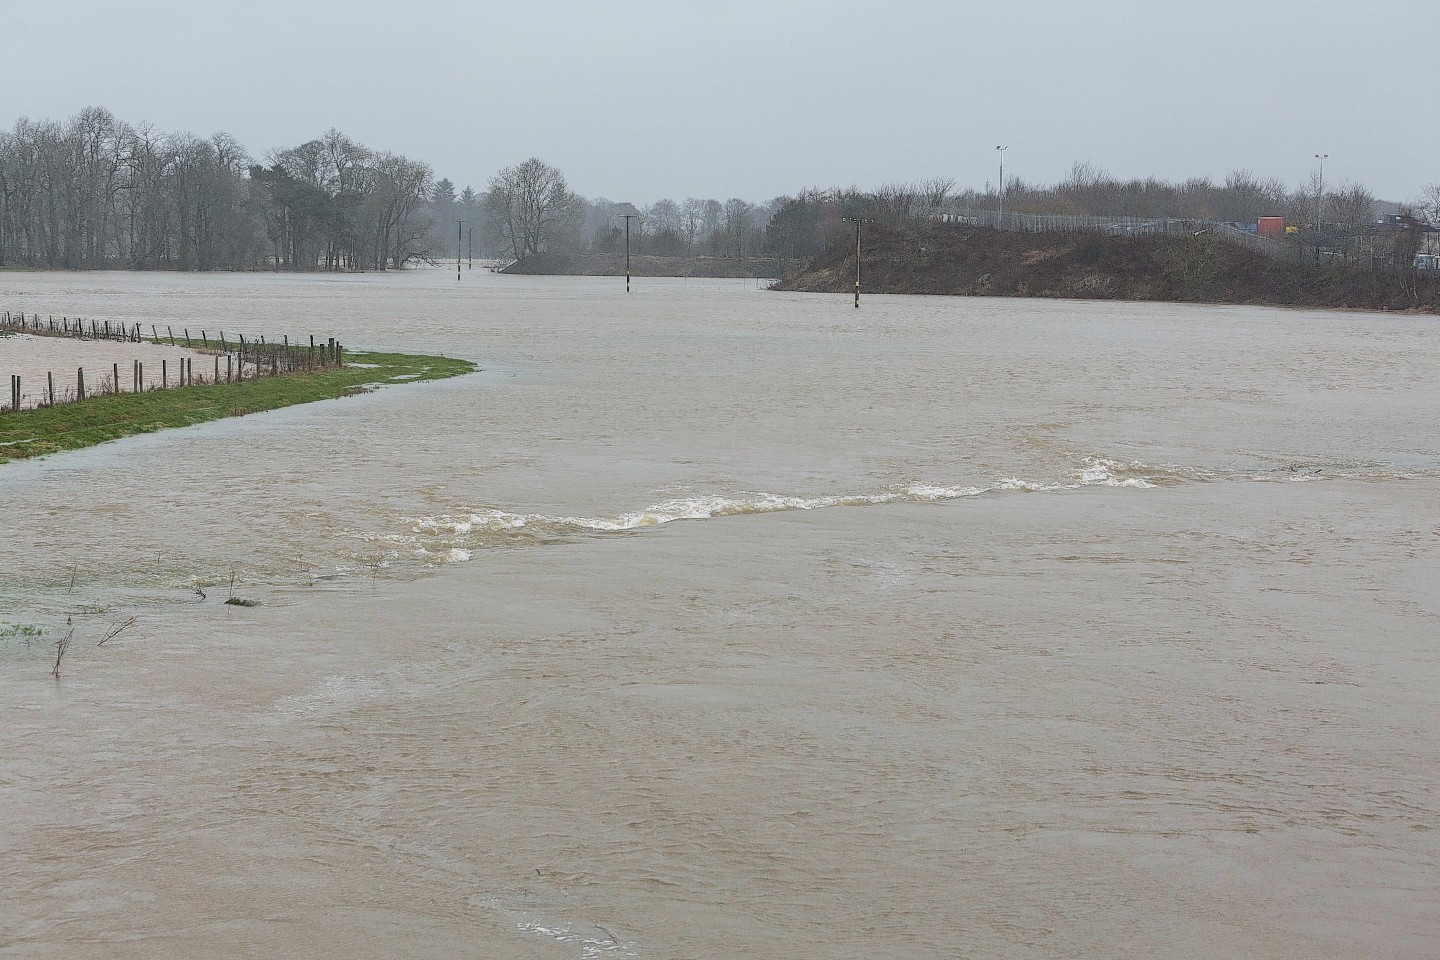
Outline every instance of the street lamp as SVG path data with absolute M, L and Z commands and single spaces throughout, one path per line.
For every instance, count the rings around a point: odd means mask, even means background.
M 464 231 L 464 225 L 467 221 L 457 218 L 457 283 L 461 278 L 461 258 L 463 249 Z
M 855 217 L 842 217 L 842 222 L 851 222 L 855 224 L 856 242 L 856 277 L 854 285 L 854 306 L 858 309 L 860 305 L 861 271 L 861 225 L 866 222 L 872 222 L 869 218 Z
M 626 292 L 630 293 L 631 283 L 630 240 L 630 221 L 639 217 L 639 214 L 619 214 L 625 220 L 626 230 Z
M 996 148 L 999 158 L 1000 167 L 999 174 L 999 195 L 997 221 L 997 229 L 1002 229 L 1003 217 L 1004 179 L 1004 165 L 1003 161 L 1004 153 L 1008 148 L 1008 145 L 997 145 Z
M 1317 205 L 1317 221 L 1315 259 L 1318 264 L 1320 257 L 1321 234 L 1323 226 L 1323 202 L 1324 198 L 1323 185 L 1323 166 L 1325 159 L 1328 159 L 1328 154 L 1315 154 L 1315 158 L 1319 161 L 1319 171 Z

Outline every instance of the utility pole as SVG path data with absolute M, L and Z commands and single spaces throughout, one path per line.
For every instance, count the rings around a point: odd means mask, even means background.
M 463 244 L 464 225 L 467 221 L 457 218 L 457 261 L 456 265 L 457 273 L 457 283 L 461 278 L 461 255 Z
M 1320 258 L 1320 249 L 1323 226 L 1323 203 L 1324 199 L 1323 182 L 1323 166 L 1325 159 L 1328 159 L 1328 154 L 1315 154 L 1315 158 L 1319 161 L 1319 171 L 1317 205 L 1317 218 L 1315 256 L 1315 260 L 1318 264 Z
M 630 293 L 631 281 L 630 240 L 630 221 L 640 216 L 637 214 L 621 214 L 626 223 L 626 292 Z
M 473 227 L 466 226 L 467 234 L 468 260 L 467 269 L 473 269 Z
M 856 243 L 856 277 L 854 285 L 854 305 L 857 310 L 860 306 L 861 272 L 861 227 L 864 222 L 872 222 L 869 218 L 855 217 L 842 217 L 842 222 L 851 222 L 855 223 Z
M 996 149 L 998 153 L 1000 166 L 999 171 L 998 209 L 997 218 L 997 229 L 1003 229 L 1004 170 L 1004 165 L 1003 161 L 1004 153 L 1008 148 L 1008 145 L 997 145 Z

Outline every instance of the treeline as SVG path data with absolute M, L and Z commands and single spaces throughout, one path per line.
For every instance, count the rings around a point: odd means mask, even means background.
M 628 214 L 632 252 L 660 256 L 811 258 L 848 230 L 845 216 L 890 223 L 997 209 L 1000 197 L 995 187 L 961 189 L 949 178 L 889 185 L 870 191 L 848 188 L 812 189 L 758 203 L 739 198 L 661 199 L 642 207 L 572 192 L 562 172 L 536 158 L 499 170 L 480 191 L 435 178 L 429 166 L 399 154 L 369 149 L 333 129 L 314 140 L 255 159 L 223 132 L 206 139 L 124 123 L 102 108 L 89 108 L 66 122 L 20 120 L 12 130 L 0 130 L 0 264 L 55 268 L 373 270 L 462 255 L 518 260 L 534 252 L 623 252 Z M 1087 163 L 1077 163 L 1061 182 L 1046 186 L 1015 179 L 1004 183 L 1004 209 L 1019 213 L 1184 218 L 1246 223 L 1271 215 L 1311 231 L 1322 218 L 1326 234 L 1359 237 L 1375 219 L 1376 201 L 1361 185 L 1343 184 L 1321 191 L 1318 176 L 1294 189 L 1238 170 L 1219 184 L 1203 178 L 1171 183 L 1152 178 L 1120 180 Z M 1439 184 L 1414 205 L 1420 214 L 1440 218 Z
M 490 179 L 481 207 L 487 249 L 495 258 L 520 259 L 537 252 L 618 254 L 625 249 L 627 215 L 632 252 L 644 255 L 682 257 L 698 256 L 743 257 L 764 255 L 765 231 L 779 201 L 760 205 L 736 197 L 723 202 L 711 198 L 661 199 L 643 208 L 602 198 L 588 199 L 571 191 L 563 172 L 535 157 L 523 162 L 503 169 Z
M 1261 178 L 1246 170 L 1236 170 L 1219 183 L 1203 177 L 1173 183 L 1153 178 L 1122 180 L 1089 163 L 1076 162 L 1065 179 L 1051 186 L 1034 185 L 1018 179 L 1005 182 L 1005 208 L 1017 212 L 1100 216 L 1167 217 L 1250 223 L 1260 217 L 1282 216 L 1291 224 L 1313 224 L 1322 207 L 1318 171 L 1298 187 L 1290 188 L 1275 178 Z M 1361 185 L 1333 182 L 1324 190 L 1323 215 L 1326 223 L 1367 224 L 1374 219 L 1375 198 Z M 969 190 L 958 197 L 960 205 L 990 209 L 999 197 L 993 188 L 981 193 Z
M 22 120 L 0 135 L 0 265 L 79 269 L 106 268 L 204 270 L 267 267 L 310 270 L 381 269 L 396 267 L 425 252 L 430 224 L 428 208 L 433 177 L 429 166 L 398 154 L 372 150 L 333 130 L 305 144 L 272 153 L 263 164 L 255 162 L 235 139 L 221 132 L 207 139 L 124 123 L 102 108 L 88 108 L 66 122 Z
M 1376 219 L 1377 200 L 1362 185 L 1346 184 L 1325 188 L 1322 199 L 1318 176 L 1291 190 L 1275 179 L 1263 180 L 1246 171 L 1236 171 L 1219 184 L 1204 177 L 1175 183 L 1152 178 L 1120 180 L 1089 164 L 1077 163 L 1066 178 L 1055 185 L 1034 185 L 1018 179 L 1004 183 L 1004 210 L 1016 213 L 1153 218 L 1166 217 L 1253 224 L 1261 217 L 1275 216 L 1312 233 L 1321 217 L 1327 237 L 1352 238 L 1367 232 Z M 957 189 L 953 180 L 937 179 L 915 183 L 893 184 L 868 192 L 852 188 L 813 189 L 775 200 L 765 235 L 766 253 L 782 259 L 814 256 L 850 229 L 842 218 L 859 217 L 884 224 L 924 219 L 943 214 L 963 216 L 996 211 L 1000 198 L 998 189 Z M 1415 208 L 1423 213 L 1427 207 L 1421 202 Z

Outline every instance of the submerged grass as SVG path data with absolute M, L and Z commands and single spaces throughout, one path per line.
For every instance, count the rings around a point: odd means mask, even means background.
M 211 385 L 96 397 L 84 401 L 0 416 L 0 463 L 86 447 L 113 439 L 359 393 L 371 387 L 448 378 L 472 372 L 477 368 L 471 361 L 433 356 L 381 353 L 346 352 L 346 368 L 265 378 L 240 384 Z

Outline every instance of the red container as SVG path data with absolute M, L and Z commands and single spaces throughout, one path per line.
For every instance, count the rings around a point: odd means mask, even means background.
M 1283 217 L 1259 217 L 1257 223 L 1257 232 L 1260 236 L 1271 237 L 1283 237 L 1285 233 L 1285 221 Z

